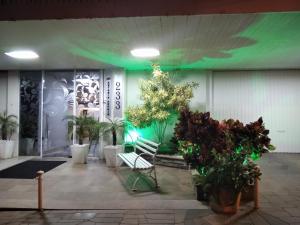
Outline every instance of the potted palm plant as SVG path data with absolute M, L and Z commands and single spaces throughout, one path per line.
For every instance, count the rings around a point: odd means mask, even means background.
M 87 157 L 91 143 L 97 138 L 97 134 L 96 136 L 98 130 L 97 125 L 98 127 L 98 121 L 96 121 L 93 117 L 81 116 L 67 116 L 66 118 L 68 121 L 68 129 L 70 137 L 71 139 L 73 132 L 73 127 L 75 127 L 76 139 L 78 142 L 78 144 L 74 144 L 70 146 L 71 150 L 72 158 L 73 163 L 86 163 L 87 161 Z M 88 143 L 84 143 L 84 139 L 88 139 Z
M 1 131 L 0 140 L 0 158 L 3 159 L 9 158 L 13 157 L 14 148 L 15 144 L 15 141 L 11 140 L 12 135 L 14 134 L 18 125 L 17 120 L 16 122 L 17 117 L 14 115 L 7 115 L 7 112 L 3 112 L 5 113 L 0 113 L 0 133 Z
M 109 132 L 110 134 L 111 132 L 112 141 L 112 145 L 108 145 L 103 148 L 104 152 L 104 156 L 106 161 L 106 165 L 110 167 L 115 167 L 120 165 L 122 161 L 118 160 L 117 154 L 122 152 L 123 150 L 123 146 L 121 145 L 117 145 L 117 137 L 118 131 L 119 131 L 123 130 L 125 122 L 123 120 L 117 119 L 109 119 L 108 118 L 109 122 L 103 122 L 99 123 L 104 127 L 105 127 L 105 133 Z

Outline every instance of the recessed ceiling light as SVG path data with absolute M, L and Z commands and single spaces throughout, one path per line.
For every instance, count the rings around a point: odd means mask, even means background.
M 146 58 L 149 57 L 155 57 L 160 55 L 160 53 L 158 49 L 152 48 L 137 48 L 139 49 L 135 49 L 131 50 L 131 54 L 136 57 Z
M 13 58 L 20 59 L 35 59 L 39 57 L 38 54 L 33 51 L 29 50 L 21 50 L 17 51 L 5 52 L 5 54 Z

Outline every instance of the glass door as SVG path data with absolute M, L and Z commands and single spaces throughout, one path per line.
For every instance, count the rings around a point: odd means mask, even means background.
M 73 115 L 74 105 L 74 71 L 45 71 L 43 78 L 43 92 L 42 115 L 42 156 L 45 157 L 55 157 L 53 156 L 70 157 L 70 150 L 69 146 L 71 142 L 69 138 L 68 131 L 68 123 L 66 119 L 66 115 Z
M 40 155 L 40 141 L 39 136 L 41 127 L 40 126 L 41 110 L 40 103 L 42 91 L 41 92 L 42 71 L 20 71 L 20 115 L 19 130 L 20 128 L 19 137 L 20 142 L 19 147 L 19 155 L 24 156 L 36 156 Z
M 112 104 L 108 103 L 104 105 L 104 77 L 103 70 L 75 70 L 63 71 L 56 70 L 54 71 L 20 71 L 20 155 L 32 156 L 37 155 L 44 157 L 70 157 L 70 145 L 77 142 L 74 128 L 73 135 L 68 135 L 68 123 L 66 116 L 70 115 L 79 116 L 90 116 L 99 121 L 103 121 L 104 106 L 109 109 Z M 91 145 L 89 156 L 99 156 L 99 140 L 95 140 Z M 85 143 L 90 143 L 86 138 Z

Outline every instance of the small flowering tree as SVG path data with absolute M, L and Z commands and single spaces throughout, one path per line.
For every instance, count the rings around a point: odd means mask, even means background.
M 199 85 L 197 83 L 193 82 L 182 84 L 177 85 L 173 84 L 168 73 L 162 71 L 158 65 L 153 65 L 153 76 L 151 79 L 142 81 L 140 86 L 141 92 L 140 98 L 145 102 L 139 106 L 129 107 L 126 112 L 127 119 L 135 126 L 139 128 L 145 128 L 143 127 L 153 126 L 157 139 L 160 143 L 164 143 L 165 132 L 167 127 L 170 122 L 172 115 L 177 114 L 179 111 L 187 106 L 193 96 L 193 88 Z

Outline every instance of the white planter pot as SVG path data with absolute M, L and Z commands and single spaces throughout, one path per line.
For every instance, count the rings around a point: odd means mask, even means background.
M 0 159 L 3 159 L 12 158 L 13 156 L 14 151 L 15 141 L 9 140 L 0 140 Z
M 75 144 L 70 146 L 72 157 L 72 161 L 74 164 L 78 164 L 78 163 L 82 164 L 87 163 L 87 158 L 89 147 L 89 145 L 88 144 L 78 145 L 80 144 Z
M 106 165 L 109 167 L 113 167 L 120 166 L 122 164 L 122 160 L 116 155 L 123 152 L 123 146 L 121 145 L 112 146 L 114 145 L 108 145 L 110 146 L 106 146 L 102 149 L 104 150 L 104 154 L 106 162 Z

